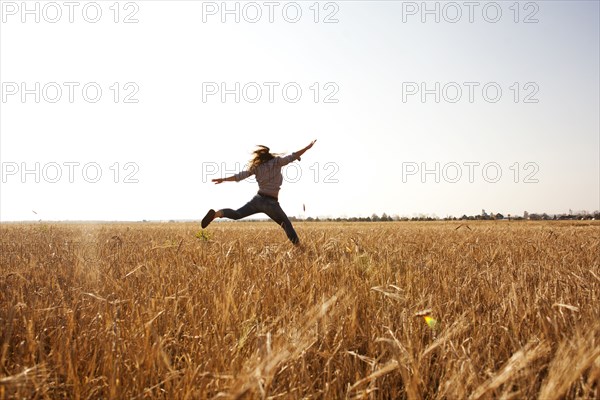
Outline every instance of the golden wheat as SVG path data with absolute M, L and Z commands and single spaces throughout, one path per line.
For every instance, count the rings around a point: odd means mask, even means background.
M 377 399 L 600 398 L 600 226 L 595 222 L 469 222 L 468 227 L 455 222 L 399 223 L 296 223 L 304 248 L 293 248 L 278 225 L 267 223 L 216 223 L 202 233 L 196 224 L 0 224 L 0 398 L 130 399 L 153 398 L 373 398 Z

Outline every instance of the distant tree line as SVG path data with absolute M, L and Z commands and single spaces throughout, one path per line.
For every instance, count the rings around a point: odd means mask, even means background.
M 400 221 L 456 221 L 495 220 L 592 220 L 600 220 L 600 211 L 597 210 L 593 212 L 582 211 L 574 212 L 570 209 L 568 213 L 557 214 L 537 213 L 531 213 L 524 211 L 523 215 L 516 215 L 496 213 L 487 213 L 484 209 L 480 214 L 474 215 L 463 215 L 459 217 L 452 216 L 440 217 L 433 215 L 421 215 L 410 217 L 395 215 L 389 215 L 385 212 L 380 216 L 374 213 L 369 217 L 309 217 L 303 218 L 292 216 L 288 217 L 292 221 L 319 222 L 377 222 Z M 261 219 L 249 218 L 251 219 L 244 219 L 238 222 L 249 222 L 260 221 Z M 174 219 L 167 222 L 179 222 Z M 151 222 L 144 219 L 142 222 Z
M 374 213 L 369 217 L 314 217 L 301 218 L 295 217 L 290 217 L 290 221 L 296 221 L 317 222 L 321 221 L 334 222 L 376 222 L 399 221 L 448 221 L 471 220 L 567 220 L 600 220 L 600 211 L 589 212 L 585 211 L 574 212 L 570 210 L 569 213 L 558 214 L 536 213 L 530 213 L 526 211 L 521 215 L 515 215 L 507 214 L 506 216 L 500 213 L 487 213 L 484 209 L 480 214 L 474 215 L 467 215 L 465 214 L 460 217 L 449 216 L 440 218 L 436 216 L 421 215 L 410 217 L 402 217 L 397 215 L 391 216 L 385 213 L 380 216 Z

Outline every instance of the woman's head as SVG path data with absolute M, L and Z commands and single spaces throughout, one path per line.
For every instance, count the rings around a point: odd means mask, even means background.
M 250 169 L 253 169 L 264 163 L 269 161 L 274 158 L 276 158 L 274 154 L 270 153 L 270 149 L 266 146 L 262 145 L 257 145 L 258 149 L 253 152 L 253 158 L 250 163 Z

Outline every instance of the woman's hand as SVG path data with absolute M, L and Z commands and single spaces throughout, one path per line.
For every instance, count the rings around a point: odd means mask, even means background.
M 214 184 L 219 184 L 225 181 L 224 180 L 223 178 L 214 178 L 216 179 L 212 179 L 212 182 L 216 183 Z
M 313 140 L 310 144 L 305 147 L 305 150 L 307 150 L 311 148 L 312 148 L 316 141 L 316 140 L 317 139 Z

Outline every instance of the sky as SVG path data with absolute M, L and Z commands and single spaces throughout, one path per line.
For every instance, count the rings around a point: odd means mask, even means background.
M 489 212 L 522 215 L 524 211 L 555 213 L 600 209 L 600 64 L 599 1 L 477 2 L 337 1 L 220 2 L 143 0 L 86 2 L 0 1 L 0 221 L 55 220 L 144 220 L 201 219 L 209 208 L 241 208 L 258 190 L 255 180 L 212 185 L 211 178 L 229 176 L 243 169 L 256 145 L 268 145 L 274 153 L 289 154 L 317 138 L 317 144 L 298 161 L 286 167 L 279 202 L 290 217 L 340 217 L 380 215 L 455 217 Z

